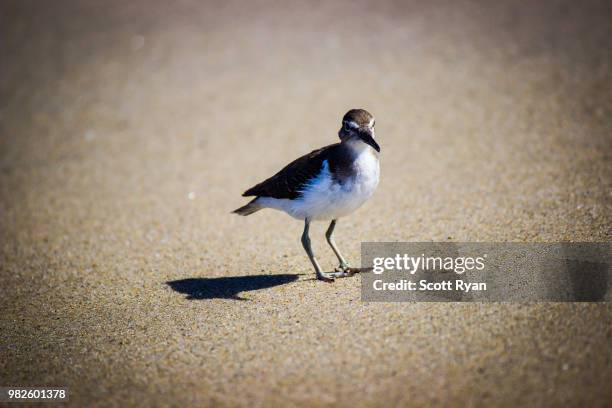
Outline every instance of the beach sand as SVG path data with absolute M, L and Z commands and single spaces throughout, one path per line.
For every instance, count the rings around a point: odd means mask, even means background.
M 612 9 L 609 2 L 475 2 L 471 1 L 359 2 L 123 2 L 114 0 L 101 3 L 5 1 L 0 6 L 0 336 L 0 386 L 68 386 L 71 406 L 517 406 L 609 406 L 612 402 L 612 309 L 609 303 L 365 303 L 360 301 L 360 277 L 341 279 L 332 284 L 318 282 L 300 243 L 302 223 L 272 209 L 244 218 L 229 213 L 246 202 L 239 194 L 305 152 L 336 141 L 341 118 L 349 108 L 362 107 L 375 114 L 381 154 L 381 181 L 375 196 L 355 214 L 339 221 L 336 240 L 352 263 L 359 264 L 361 241 L 610 241 L 612 228 Z M 311 227 L 314 250 L 326 271 L 335 267 L 335 257 L 324 241 L 324 222 Z

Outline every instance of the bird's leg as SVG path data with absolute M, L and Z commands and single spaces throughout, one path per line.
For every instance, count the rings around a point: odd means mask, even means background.
M 307 217 L 305 220 L 305 225 L 303 233 L 301 239 L 302 244 L 316 272 L 317 279 L 325 281 L 330 282 L 334 280 L 329 274 L 322 272 L 321 268 L 316 259 L 312 251 L 310 238 L 309 237 L 309 231 L 310 221 Z
M 336 225 L 337 220 L 332 220 L 326 233 L 326 238 L 328 243 L 337 257 L 340 263 L 338 268 L 336 268 L 336 272 L 343 274 L 337 276 L 347 276 L 350 272 L 350 267 L 340 252 L 336 245 L 333 233 Z

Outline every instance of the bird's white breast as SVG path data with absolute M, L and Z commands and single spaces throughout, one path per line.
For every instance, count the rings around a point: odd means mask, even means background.
M 265 206 L 282 210 L 297 219 L 327 220 L 340 218 L 353 212 L 372 196 L 379 182 L 379 159 L 372 149 L 368 148 L 358 151 L 353 162 L 352 175 L 340 181 L 332 177 L 329 168 L 329 164 L 326 160 L 318 177 L 312 180 L 304 190 L 301 198 L 294 200 L 267 198 L 262 197 L 258 202 Z

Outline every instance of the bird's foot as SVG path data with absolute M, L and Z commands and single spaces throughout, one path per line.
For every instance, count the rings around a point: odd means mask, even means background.
M 352 276 L 357 270 L 353 268 L 349 268 L 351 267 L 346 263 L 342 263 L 336 268 L 335 269 L 335 273 L 331 274 L 335 277 L 345 277 Z
M 320 272 L 322 273 L 317 273 L 316 278 L 317 276 L 317 280 L 320 280 L 324 282 L 330 283 L 334 282 L 335 278 L 334 280 L 335 277 L 333 273 L 326 273 Z
M 342 278 L 351 276 L 350 272 L 340 271 L 336 271 L 338 272 L 333 272 L 329 274 L 335 278 Z
M 329 274 L 331 275 L 335 278 L 341 278 L 353 276 L 354 274 L 358 272 L 358 269 L 351 268 L 347 266 L 348 267 L 341 268 L 337 268 L 336 267 L 335 272 Z

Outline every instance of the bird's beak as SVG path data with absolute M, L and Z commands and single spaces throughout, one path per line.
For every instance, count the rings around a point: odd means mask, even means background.
M 380 147 L 374 139 L 374 134 L 373 130 L 368 128 L 369 129 L 364 129 L 359 132 L 359 135 L 362 140 L 367 144 L 374 148 L 377 152 L 380 152 Z

